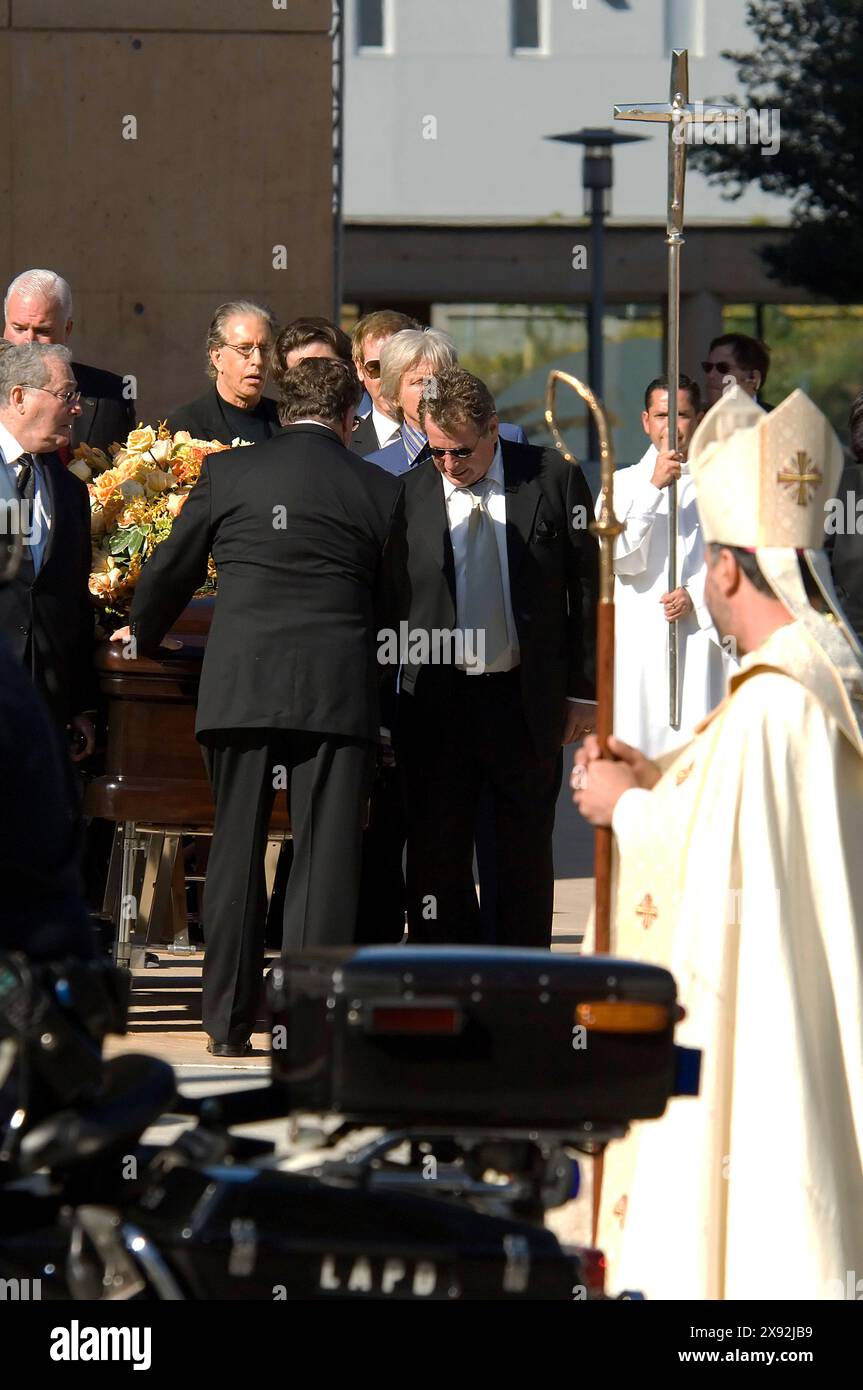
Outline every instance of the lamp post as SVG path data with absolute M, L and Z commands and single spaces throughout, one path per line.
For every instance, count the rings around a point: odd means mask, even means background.
M 612 128 L 585 128 L 574 132 L 544 137 L 568 144 L 583 145 L 582 183 L 585 194 L 585 212 L 591 215 L 591 293 L 588 308 L 588 383 L 597 398 L 604 402 L 603 329 L 605 301 L 604 240 L 604 220 L 610 209 L 610 192 L 613 185 L 612 150 L 614 146 L 641 140 L 647 137 L 619 133 Z M 592 415 L 588 412 L 588 457 L 592 460 L 598 457 L 598 441 Z

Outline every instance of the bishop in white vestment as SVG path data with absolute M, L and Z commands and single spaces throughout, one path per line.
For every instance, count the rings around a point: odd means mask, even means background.
M 673 971 L 686 1016 L 675 1038 L 703 1053 L 700 1094 L 673 1100 L 662 1120 L 640 1126 L 606 1153 L 599 1241 L 610 1261 L 610 1286 L 665 1299 L 807 1299 L 855 1297 L 863 1267 L 863 655 L 835 600 L 822 544 L 824 503 L 834 490 L 841 466 L 841 449 L 825 418 L 798 390 L 769 416 L 736 394 L 715 406 L 692 440 L 690 457 L 709 554 L 707 598 L 720 630 L 734 632 L 745 655 L 728 696 L 684 747 L 652 764 L 630 749 L 621 764 L 600 759 L 597 744 L 586 747 L 573 780 L 580 809 L 596 824 L 612 822 L 617 850 L 613 952 L 659 963 Z

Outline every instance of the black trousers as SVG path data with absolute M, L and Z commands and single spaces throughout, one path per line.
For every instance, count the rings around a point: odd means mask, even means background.
M 487 940 L 473 883 L 472 858 L 479 800 L 487 785 L 494 830 L 493 847 L 497 894 L 494 928 L 497 945 L 547 948 L 551 940 L 554 882 L 552 843 L 555 807 L 562 776 L 562 753 L 541 759 L 537 754 L 524 717 L 518 670 L 503 675 L 465 676 L 450 671 L 446 682 L 419 680 L 414 695 L 401 695 L 408 820 L 407 889 L 409 940 L 415 944 L 472 944 Z
M 356 940 L 357 945 L 384 944 L 399 944 L 403 940 L 405 917 L 405 885 L 403 869 L 403 855 L 406 831 L 403 780 L 400 766 L 378 768 L 371 791 L 368 827 L 363 834 L 362 865 L 358 905 Z
M 228 731 L 211 739 L 204 750 L 217 810 L 203 898 L 205 953 L 203 976 L 203 1020 L 205 1030 L 218 1042 L 242 1043 L 250 1036 L 256 1020 L 261 993 L 266 907 L 264 864 L 266 837 L 277 786 L 286 781 L 295 853 L 283 905 L 283 950 L 352 945 L 355 930 L 363 814 L 367 796 L 373 744 L 367 741 L 307 732 L 266 730 Z

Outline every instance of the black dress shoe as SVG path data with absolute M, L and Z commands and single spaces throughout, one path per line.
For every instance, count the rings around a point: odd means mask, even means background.
M 224 1043 L 217 1043 L 212 1038 L 208 1038 L 207 1051 L 217 1057 L 241 1057 L 249 1055 L 253 1051 L 251 1041 L 247 1040 L 244 1044 Z

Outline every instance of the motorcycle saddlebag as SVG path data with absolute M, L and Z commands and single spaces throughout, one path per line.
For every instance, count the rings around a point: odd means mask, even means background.
M 330 1183 L 295 1174 L 233 1166 L 195 1170 L 177 1166 L 164 1175 L 134 1218 L 189 1297 L 196 1299 L 335 1300 L 380 1299 L 440 1301 L 501 1299 L 570 1301 L 591 1299 L 590 1275 L 580 1252 L 563 1250 L 552 1232 L 517 1218 L 477 1212 L 470 1205 L 407 1192 L 370 1191 L 360 1184 Z
M 270 972 L 267 994 L 272 1016 L 272 1076 L 285 1087 L 291 1111 L 332 1112 L 377 1124 L 528 1128 L 562 1131 L 585 1125 L 614 1125 L 661 1116 L 675 1088 L 674 1026 L 678 1016 L 675 982 L 666 969 L 608 957 L 583 957 L 528 950 L 380 947 L 306 952 L 284 957 Z

